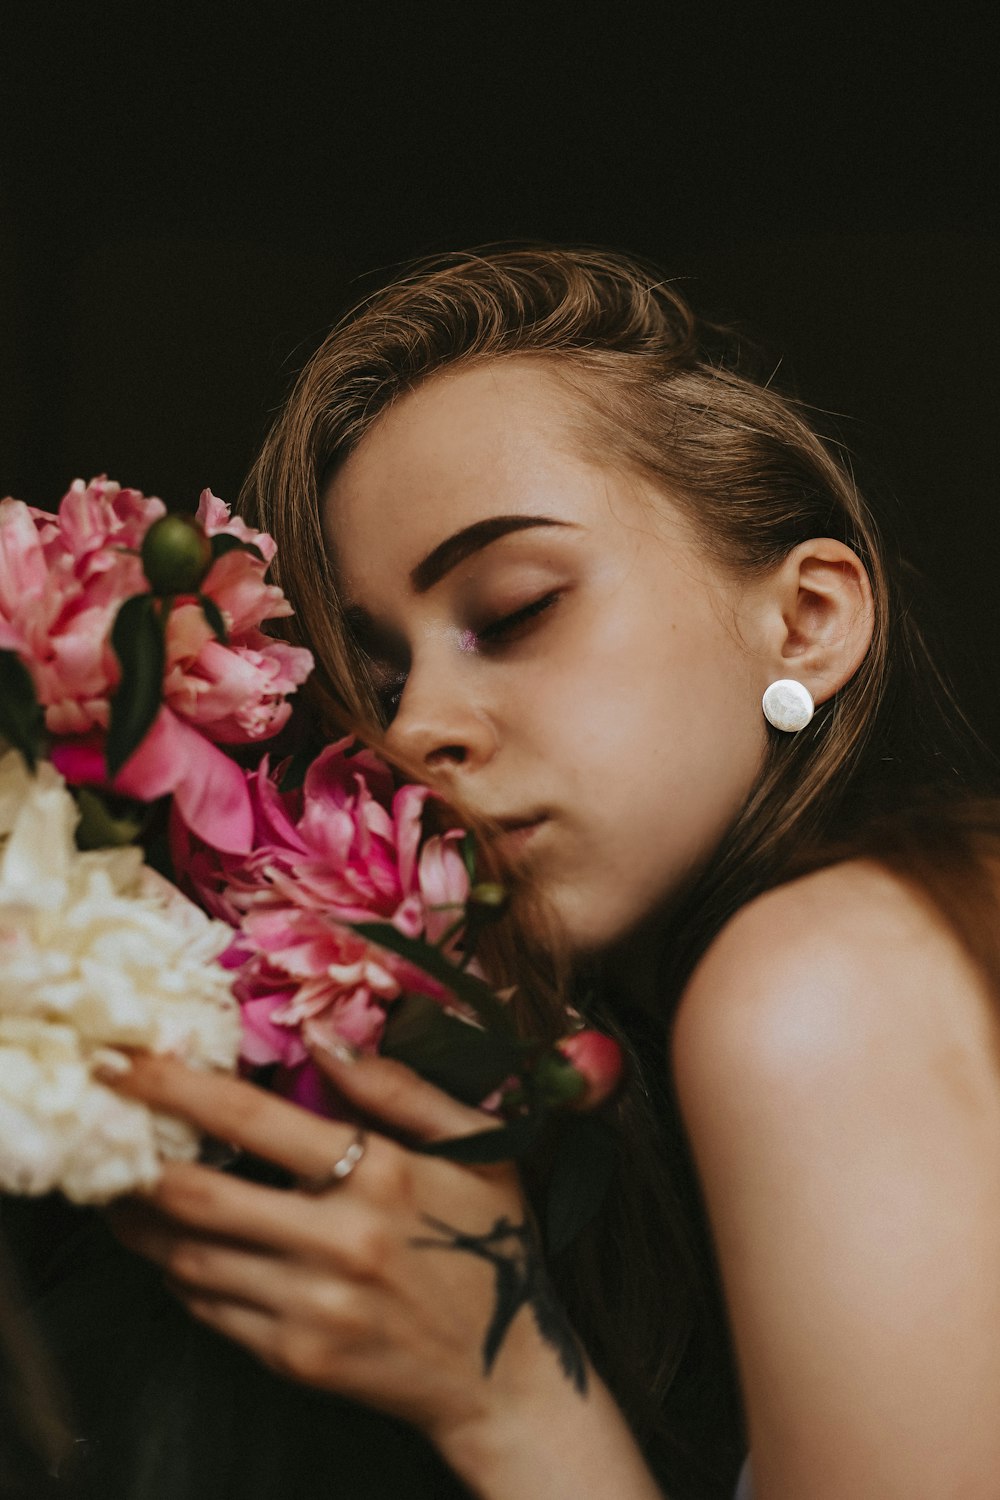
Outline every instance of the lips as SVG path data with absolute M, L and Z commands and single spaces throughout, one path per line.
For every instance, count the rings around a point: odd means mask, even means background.
M 525 846 L 542 825 L 547 821 L 547 815 L 541 813 L 497 820 L 501 829 L 501 833 L 496 841 L 499 845 L 509 852 L 518 850 Z

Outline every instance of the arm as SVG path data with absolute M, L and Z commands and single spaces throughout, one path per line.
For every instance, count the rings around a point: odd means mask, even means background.
M 191 1312 L 291 1379 L 360 1400 L 410 1422 L 424 1432 L 470 1489 L 484 1500 L 520 1500 L 527 1494 L 554 1500 L 614 1494 L 624 1500 L 657 1500 L 660 1495 L 613 1400 L 585 1362 L 585 1390 L 572 1373 L 579 1356 L 571 1330 L 553 1323 L 537 1253 L 525 1234 L 526 1213 L 517 1176 L 508 1166 L 472 1169 L 415 1153 L 372 1133 L 365 1154 L 348 1180 L 315 1194 L 266 1188 L 193 1165 L 171 1164 L 145 1203 L 119 1207 L 112 1212 L 121 1239 L 163 1266 Z M 321 1176 L 342 1153 L 354 1132 L 234 1079 L 195 1074 L 167 1059 L 138 1058 L 121 1088 L 307 1178 Z M 411 1138 L 434 1138 L 482 1129 L 483 1117 L 443 1095 L 401 1066 L 382 1059 L 329 1060 L 323 1063 L 349 1100 Z M 507 1324 L 494 1357 L 486 1335 Z
M 992 1000 L 955 939 L 924 903 L 874 866 L 855 864 L 827 870 L 765 896 L 737 915 L 702 962 L 681 1004 L 673 1043 L 677 1084 L 715 1235 L 748 1412 L 757 1500 L 807 1496 L 812 1500 L 988 1500 L 1000 1484 L 1000 1086 L 997 1022 Z

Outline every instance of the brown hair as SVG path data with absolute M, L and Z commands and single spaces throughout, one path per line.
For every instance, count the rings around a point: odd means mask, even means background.
M 320 499 L 327 480 L 390 405 L 436 371 L 511 357 L 542 358 L 576 398 L 581 449 L 657 481 L 720 562 L 743 574 L 766 573 L 802 540 L 830 535 L 853 547 L 870 573 L 876 610 L 873 644 L 857 674 L 798 736 L 773 735 L 767 764 L 747 804 L 664 937 L 664 987 L 676 1000 L 686 975 L 729 914 L 759 891 L 806 868 L 858 852 L 883 857 L 936 901 L 992 980 L 1000 984 L 1000 960 L 972 918 L 994 902 L 981 857 L 1000 834 L 995 804 L 963 802 L 962 733 L 948 735 L 954 707 L 900 593 L 897 572 L 849 472 L 789 399 L 739 373 L 720 347 L 719 330 L 699 325 L 682 296 L 652 268 L 618 253 L 542 247 L 450 255 L 419 264 L 354 309 L 331 333 L 302 373 L 247 482 L 243 508 L 278 541 L 278 578 L 297 611 L 289 632 L 313 648 L 319 663 L 311 690 L 321 717 L 375 730 L 377 712 L 362 662 L 338 615 L 337 587 L 320 532 Z M 601 1223 L 561 1269 L 563 1290 L 598 1362 L 637 1423 L 656 1406 L 666 1437 L 663 1475 L 676 1491 L 704 1497 L 727 1492 L 740 1444 L 738 1399 L 707 1232 L 666 1069 L 663 1030 L 656 1034 L 618 998 L 605 1024 L 623 1026 L 636 1052 L 647 1054 L 621 1110 L 624 1169 Z

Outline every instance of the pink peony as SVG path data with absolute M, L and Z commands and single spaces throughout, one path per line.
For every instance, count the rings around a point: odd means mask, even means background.
M 147 588 L 136 550 L 149 526 L 166 512 L 162 502 L 101 479 L 86 487 L 77 480 L 61 503 L 57 518 L 11 498 L 0 501 L 0 648 L 16 651 L 31 673 L 49 732 L 58 737 L 107 728 L 110 692 L 118 681 L 118 664 L 108 641 L 114 616 L 124 599 Z
M 291 615 L 291 607 L 280 588 L 265 583 L 264 576 L 276 549 L 272 538 L 246 526 L 242 519 L 230 517 L 226 504 L 205 489 L 196 514 L 207 535 L 228 534 L 258 547 L 262 560 L 240 549 L 227 552 L 213 563 L 202 584 L 202 591 L 218 605 L 227 628 L 228 644 L 223 646 L 215 637 L 196 601 L 180 601 L 171 612 L 167 630 L 167 658 L 164 685 L 165 702 L 174 713 L 194 724 L 215 743 L 241 743 L 271 737 L 284 726 L 291 711 L 286 697 L 307 678 L 314 662 L 309 651 L 263 635 L 259 628 L 263 621 Z
M 314 1106 L 323 1094 L 301 1035 L 304 1024 L 367 1051 L 376 1051 L 384 1028 L 387 1004 L 407 990 L 445 999 L 438 982 L 401 958 L 364 940 L 348 924 L 361 921 L 389 921 L 405 935 L 439 943 L 460 914 L 468 892 L 468 876 L 457 845 L 463 831 L 457 828 L 421 841 L 423 808 L 431 791 L 411 784 L 395 790 L 390 769 L 368 752 L 348 754 L 352 741 L 346 739 L 325 749 L 311 765 L 301 790 L 281 793 L 265 763 L 246 777 L 254 821 L 253 851 L 238 859 L 193 840 L 183 826 L 175 823 L 174 862 L 200 901 L 238 930 L 226 961 L 239 971 L 234 991 L 241 1002 L 245 1030 L 242 1055 L 248 1065 L 280 1064 L 282 1090 Z
M 312 654 L 262 634 L 261 623 L 292 613 L 280 589 L 263 581 L 275 548 L 273 539 L 229 515 L 228 507 L 207 489 L 202 495 L 196 517 L 210 537 L 224 532 L 257 547 L 262 557 L 235 548 L 213 561 L 201 589 L 219 607 L 229 639 L 225 645 L 217 640 L 195 598 L 176 600 L 167 622 L 163 706 L 149 733 L 114 781 L 115 790 L 147 801 L 172 791 L 182 816 L 209 840 L 234 853 L 249 850 L 252 822 L 242 772 L 214 746 L 268 739 L 284 726 L 291 711 L 287 696 L 310 674 Z M 87 486 L 76 480 L 53 516 L 11 498 L 0 502 L 0 648 L 16 651 L 30 671 L 53 743 L 52 758 L 71 781 L 104 780 L 103 744 L 120 670 L 109 640 L 115 614 L 125 599 L 149 589 L 137 552 L 150 525 L 166 513 L 162 502 L 101 478 Z

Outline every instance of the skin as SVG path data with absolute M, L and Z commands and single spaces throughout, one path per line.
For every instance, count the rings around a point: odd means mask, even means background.
M 996 1493 L 1000 1446 L 996 1414 L 1000 1391 L 1000 1040 L 995 1001 L 936 912 L 874 865 L 855 862 L 819 872 L 743 907 L 706 956 L 683 1000 L 674 1035 L 674 1069 L 718 1246 L 747 1404 L 756 1491 L 767 1500 L 806 1495 L 821 1500 L 985 1499 Z
M 796 676 L 823 702 L 855 672 L 871 636 L 871 594 L 861 564 L 841 543 L 821 538 L 798 546 L 769 577 L 748 584 L 717 567 L 668 497 L 635 476 L 582 460 L 569 439 L 569 398 L 544 362 L 522 360 L 435 376 L 385 413 L 337 475 L 327 496 L 325 527 L 331 554 L 385 694 L 390 745 L 481 816 L 529 824 L 506 834 L 508 851 L 527 862 L 577 952 L 613 951 L 642 984 L 643 935 L 708 857 L 754 784 L 767 743 L 759 696 L 774 677 Z M 718 1246 L 750 1423 L 758 1499 L 992 1495 L 1000 1459 L 995 1413 L 1000 1395 L 1000 1091 L 990 1001 L 950 935 L 907 889 L 874 867 L 857 864 L 819 872 L 745 906 L 710 950 L 681 1001 L 672 1063 Z M 494 1307 L 495 1268 L 483 1257 L 427 1245 L 429 1220 L 476 1237 L 526 1216 L 515 1172 L 428 1159 L 377 1133 L 350 1180 L 317 1196 L 256 1187 L 197 1166 L 170 1166 L 149 1198 L 114 1211 L 120 1236 L 163 1266 L 191 1311 L 293 1379 L 353 1396 L 415 1423 L 481 1497 L 615 1495 L 640 1500 L 659 1494 L 607 1392 L 592 1373 L 582 1396 L 524 1307 L 486 1374 L 480 1347 Z M 119 1087 L 307 1177 L 320 1173 L 347 1148 L 352 1132 L 232 1079 L 195 1077 L 168 1059 L 139 1059 Z M 383 1058 L 352 1062 L 317 1051 L 317 1060 L 348 1098 L 411 1142 L 478 1130 L 483 1119 Z M 412 571 L 454 534 L 486 519 L 543 516 L 547 520 L 486 542 L 429 582 Z

